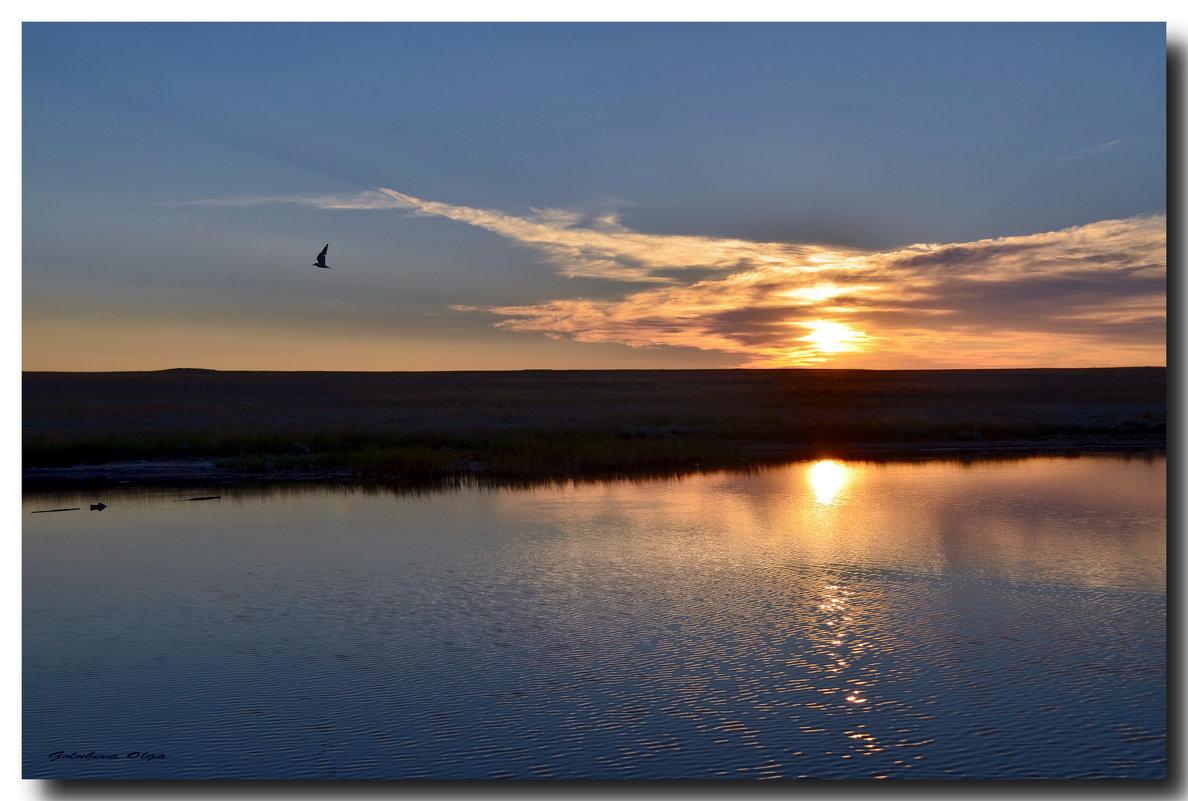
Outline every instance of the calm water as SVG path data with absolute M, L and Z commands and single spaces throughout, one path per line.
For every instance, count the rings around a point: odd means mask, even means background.
M 25 714 L 24 775 L 29 778 L 783 778 L 1162 778 L 1165 774 L 1165 459 L 1078 458 L 974 463 L 798 463 L 762 472 L 520 490 L 463 490 L 409 496 L 354 488 L 171 490 L 25 496 L 25 511 L 81 505 L 82 511 L 24 515 Z M 115 759 L 50 758 L 56 752 L 119 756 Z

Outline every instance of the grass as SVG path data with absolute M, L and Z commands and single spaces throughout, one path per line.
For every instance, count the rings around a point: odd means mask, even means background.
M 178 371 L 143 373 L 25 373 L 24 378 L 24 459 L 26 468 L 201 457 L 233 470 L 252 472 L 350 470 L 364 476 L 420 478 L 479 473 L 501 477 L 564 476 L 678 470 L 734 464 L 759 452 L 844 453 L 870 447 L 921 448 L 939 445 L 980 449 L 1009 444 L 1165 447 L 1166 372 L 1162 367 L 1086 370 L 864 371 L 844 370 L 556 371 L 429 373 L 298 373 Z
M 134 439 L 117 436 L 97 437 L 74 441 L 43 435 L 30 436 L 25 443 L 25 467 L 45 467 L 139 460 L 171 460 L 198 457 L 215 460 L 219 467 L 237 473 L 321 472 L 351 470 L 366 478 L 435 478 L 456 474 L 482 474 L 497 478 L 592 475 L 631 472 L 675 471 L 683 467 L 720 466 L 738 463 L 743 457 L 739 443 L 683 438 L 664 439 L 611 436 L 587 432 L 556 434 L 504 435 L 471 439 L 427 435 L 424 439 L 381 435 L 363 437 L 351 431 L 337 435 L 308 431 L 300 438 L 270 436 L 214 437 L 162 433 Z

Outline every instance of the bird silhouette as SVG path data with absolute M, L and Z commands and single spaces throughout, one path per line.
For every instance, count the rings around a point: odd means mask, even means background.
M 329 265 L 327 265 L 325 260 L 328 249 L 328 242 L 317 256 L 315 262 L 312 266 L 329 269 Z

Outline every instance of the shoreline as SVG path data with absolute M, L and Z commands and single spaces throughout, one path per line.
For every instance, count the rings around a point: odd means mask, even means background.
M 28 467 L 22 469 L 22 492 L 33 492 L 106 487 L 330 483 L 421 486 L 427 484 L 447 485 L 468 482 L 494 486 L 571 481 L 575 482 L 656 477 L 677 477 L 702 472 L 745 471 L 797 462 L 830 459 L 865 462 L 982 461 L 1052 457 L 1077 458 L 1083 456 L 1166 456 L 1166 442 L 1140 441 L 1092 442 L 1082 441 L 1057 442 L 1026 441 L 971 443 L 940 441 L 910 445 L 899 443 L 866 443 L 829 446 L 804 446 L 780 444 L 752 444 L 735 459 L 709 464 L 692 462 L 661 467 L 565 471 L 512 474 L 487 472 L 480 464 L 426 475 L 372 473 L 351 467 L 297 469 L 250 470 L 220 466 L 215 459 L 166 459 L 125 461 L 57 467 Z

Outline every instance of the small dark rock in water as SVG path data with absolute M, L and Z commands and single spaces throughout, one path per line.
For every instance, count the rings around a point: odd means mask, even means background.
M 89 505 L 91 510 L 101 511 L 108 507 L 105 504 L 101 502 L 99 503 Z

